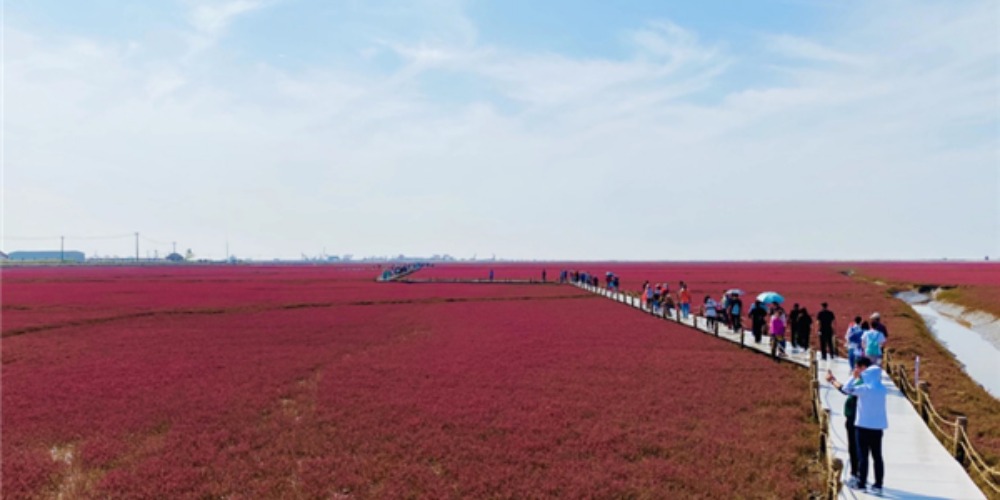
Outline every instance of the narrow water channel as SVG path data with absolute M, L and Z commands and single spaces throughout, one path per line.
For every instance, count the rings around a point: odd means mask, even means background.
M 979 333 L 959 323 L 949 316 L 941 313 L 932 307 L 931 302 L 911 303 L 911 307 L 923 318 L 928 327 L 938 340 L 965 366 L 965 370 L 971 378 L 980 384 L 991 394 L 995 397 L 1000 398 L 1000 349 L 995 345 L 987 340 Z

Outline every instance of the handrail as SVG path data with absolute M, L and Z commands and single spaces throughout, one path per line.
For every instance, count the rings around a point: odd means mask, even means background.
M 974 446 L 967 432 L 967 417 L 958 415 L 953 423 L 938 412 L 932 403 L 926 382 L 920 382 L 915 387 L 909 380 L 906 366 L 902 363 L 891 364 L 890 352 L 885 352 L 885 363 L 890 376 L 906 397 L 914 406 L 919 414 L 941 443 L 951 450 L 953 455 L 960 464 L 977 473 L 982 483 L 996 494 L 1000 496 L 1000 470 L 990 466 Z
M 836 457 L 829 451 L 833 449 L 832 436 L 830 429 L 830 408 L 825 408 L 822 400 L 819 382 L 816 376 L 818 372 L 818 361 L 813 351 L 810 356 L 810 362 L 809 371 L 812 376 L 811 388 L 814 419 L 819 423 L 820 429 L 819 443 L 820 455 L 820 460 L 825 462 L 826 475 L 825 493 L 827 499 L 834 499 L 838 497 L 842 488 L 841 478 L 844 465 L 842 460 Z

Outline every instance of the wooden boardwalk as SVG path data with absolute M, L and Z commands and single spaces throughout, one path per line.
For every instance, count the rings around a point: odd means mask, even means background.
M 850 499 L 890 498 L 895 499 L 986 499 L 965 470 L 931 432 L 913 406 L 896 386 L 888 375 L 883 375 L 883 382 L 888 389 L 887 408 L 889 424 L 883 439 L 883 454 L 885 465 L 884 490 L 881 497 L 844 487 L 840 491 L 839 498 Z M 845 464 L 849 463 L 845 422 L 843 411 L 845 397 L 825 381 L 826 370 L 830 369 L 840 381 L 849 380 L 850 372 L 847 360 L 842 357 L 818 362 L 816 377 L 819 383 L 819 394 L 823 407 L 829 410 L 830 418 L 828 445 L 830 454 Z M 726 327 L 709 330 L 706 320 L 692 315 L 687 319 L 679 318 L 675 315 L 658 317 L 690 327 L 724 340 L 740 344 L 749 350 L 770 355 L 770 342 L 767 338 L 757 345 L 749 333 L 738 334 Z M 578 287 L 631 307 L 646 314 L 653 314 L 636 298 L 590 285 L 574 284 Z M 811 369 L 810 353 L 789 353 L 787 357 L 778 359 Z M 846 482 L 849 472 L 849 467 L 845 466 L 841 480 Z M 873 480 L 874 471 L 869 469 L 869 483 Z

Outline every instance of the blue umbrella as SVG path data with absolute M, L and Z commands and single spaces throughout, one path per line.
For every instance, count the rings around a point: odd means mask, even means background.
M 765 304 L 774 303 L 781 303 L 785 300 L 779 293 L 768 291 L 770 292 L 763 292 L 757 296 L 757 300 Z

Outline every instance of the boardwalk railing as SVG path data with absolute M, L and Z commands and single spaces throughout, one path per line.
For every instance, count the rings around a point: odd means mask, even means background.
M 843 461 L 832 454 L 833 445 L 832 436 L 830 432 L 831 410 L 825 407 L 822 400 L 818 376 L 819 372 L 818 362 L 815 352 L 811 352 L 809 369 L 811 376 L 811 389 L 813 412 L 814 419 L 818 422 L 820 430 L 819 441 L 819 460 L 825 467 L 826 474 L 824 488 L 825 497 L 831 499 L 839 497 L 842 486 L 841 478 L 844 466 Z
M 902 393 L 913 405 L 923 420 L 945 447 L 951 451 L 956 460 L 969 470 L 975 472 L 982 484 L 992 492 L 991 496 L 1000 497 L 1000 470 L 990 466 L 973 445 L 969 437 L 967 429 L 968 419 L 964 416 L 957 416 L 954 421 L 948 420 L 937 411 L 930 400 L 929 389 L 926 382 L 913 383 L 909 380 L 907 367 L 902 363 L 893 363 L 889 352 L 886 352 L 885 365 L 891 377 Z

